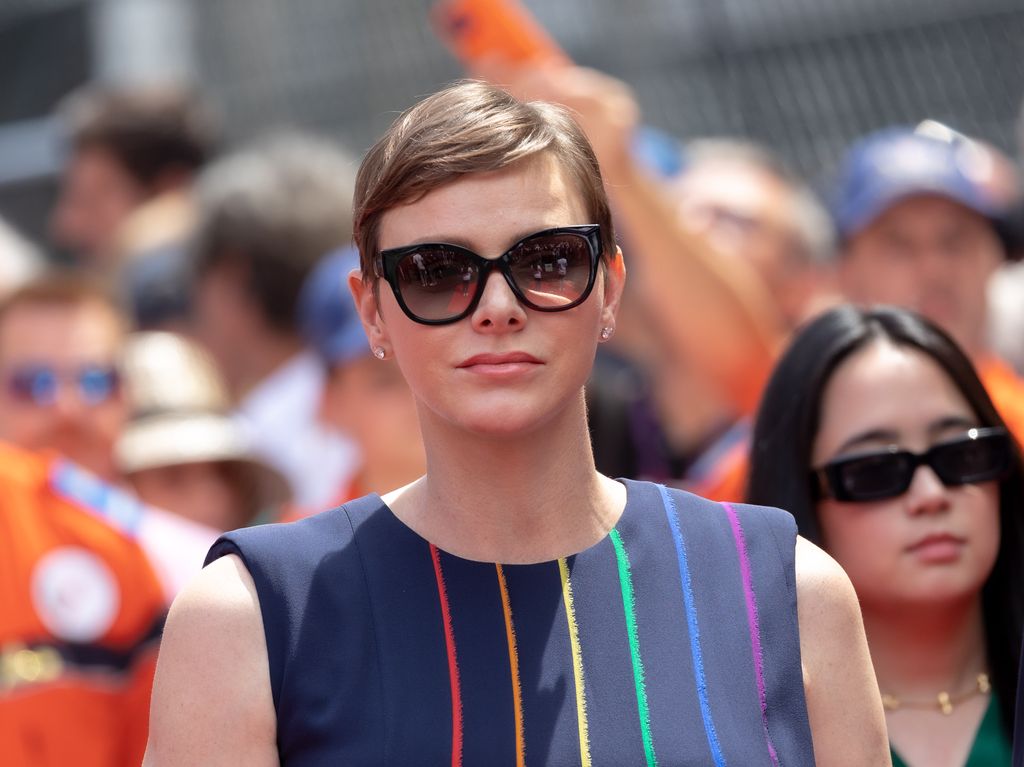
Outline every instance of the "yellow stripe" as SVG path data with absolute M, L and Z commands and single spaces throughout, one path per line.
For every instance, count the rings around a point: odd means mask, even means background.
M 520 681 L 517 646 L 511 611 L 510 601 L 503 569 L 501 564 L 496 564 L 497 573 L 504 615 L 509 654 L 510 669 L 512 678 L 513 694 L 514 717 L 516 736 L 516 767 L 525 767 L 525 745 L 524 738 Z
M 576 702 L 581 762 L 581 767 L 591 767 L 591 763 L 584 682 L 584 673 L 579 641 L 578 630 L 574 608 L 572 591 L 567 563 L 563 557 L 558 560 L 561 578 L 563 595 L 566 611 L 572 656 L 576 693 Z

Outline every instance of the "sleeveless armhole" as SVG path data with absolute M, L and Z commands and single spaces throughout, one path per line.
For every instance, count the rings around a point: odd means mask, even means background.
M 695 585 L 700 581 L 716 595 L 715 599 L 739 602 L 740 609 L 729 612 L 748 638 L 746 665 L 753 683 L 763 751 L 769 764 L 813 764 L 813 750 L 803 682 L 800 646 L 795 570 L 796 525 L 792 515 L 780 509 L 742 504 L 716 503 L 680 490 L 669 490 L 669 497 L 679 512 L 683 535 L 692 537 L 695 546 L 702 539 L 709 548 L 718 540 L 714 562 L 698 554 L 693 566 L 700 566 L 708 572 L 694 571 Z
M 257 526 L 226 533 L 210 548 L 207 563 L 228 554 L 237 554 L 254 580 L 263 621 L 273 702 L 278 719 L 277 741 L 282 760 L 292 764 L 328 764 L 322 754 L 333 753 L 352 763 L 375 763 L 386 741 L 383 697 L 379 681 L 379 657 L 371 602 L 358 543 L 359 526 L 380 512 L 391 514 L 378 496 L 369 496 L 292 523 Z M 356 728 L 356 722 L 368 722 L 367 712 L 378 710 L 377 727 Z M 353 730 L 340 733 L 327 722 L 348 722 Z M 331 751 L 340 739 L 345 744 L 343 751 Z
M 772 692 L 766 701 L 766 727 L 780 752 L 799 753 L 804 749 L 812 749 L 810 727 L 806 705 L 800 644 L 795 562 L 797 527 L 793 516 L 781 509 L 741 504 L 722 504 L 733 509 L 742 528 L 750 562 L 763 657 L 763 674 L 765 689 Z M 789 723 L 784 727 L 777 725 L 782 722 Z

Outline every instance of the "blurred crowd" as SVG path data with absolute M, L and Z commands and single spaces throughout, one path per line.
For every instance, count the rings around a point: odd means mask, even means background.
M 329 138 L 294 132 L 270 133 L 242 146 L 226 146 L 209 107 L 193 92 L 169 88 L 116 89 L 96 86 L 76 94 L 59 108 L 67 152 L 48 243 L 28 243 L 8 226 L 0 226 L 0 472 L 0 589 L 0 646 L 0 743 L 15 743 L 13 764 L 138 764 L 145 740 L 146 703 L 162 618 L 177 587 L 196 570 L 218 531 L 294 519 L 412 481 L 426 470 L 414 401 L 395 362 L 373 357 L 345 282 L 359 259 L 352 243 L 352 189 L 356 159 Z M 732 136 L 674 140 L 647 130 L 628 84 L 584 68 L 505 68 L 495 65 L 480 73 L 525 98 L 557 102 L 571 108 L 595 146 L 609 192 L 628 270 L 627 292 L 615 337 L 603 347 L 586 394 L 597 468 L 610 476 L 655 479 L 724 501 L 745 501 L 756 413 L 776 362 L 805 324 L 840 304 L 896 306 L 916 312 L 946 332 L 967 355 L 1011 434 L 1024 439 L 1024 294 L 1022 192 L 1018 162 L 979 137 L 921 117 L 917 125 L 884 126 L 849 147 L 832 179 L 801 179 L 766 148 Z M 60 269 L 44 254 L 49 246 L 74 255 Z M 61 725 L 49 732 L 39 712 Z

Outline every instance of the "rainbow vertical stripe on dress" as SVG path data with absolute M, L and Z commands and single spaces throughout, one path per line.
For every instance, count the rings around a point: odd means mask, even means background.
M 254 528 L 227 534 L 211 550 L 210 559 L 230 553 L 242 556 L 256 583 L 264 619 L 282 765 L 616 765 L 732 765 L 742 767 L 814 764 L 802 684 L 793 561 L 796 530 L 792 517 L 775 509 L 719 504 L 657 485 L 625 480 L 628 504 L 618 524 L 602 541 L 572 557 L 538 564 L 514 565 L 468 561 L 440 550 L 405 527 L 376 495 L 289 525 Z

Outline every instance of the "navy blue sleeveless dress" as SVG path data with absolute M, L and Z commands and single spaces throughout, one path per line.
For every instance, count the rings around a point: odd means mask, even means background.
M 226 554 L 238 554 L 254 578 L 264 621 L 281 760 L 288 767 L 339 765 L 609 765 L 793 766 L 814 764 L 801 672 L 794 572 L 795 523 L 790 515 L 772 508 L 716 504 L 694 495 L 649 483 L 624 480 L 628 501 L 619 523 L 603 540 L 574 556 L 535 565 L 504 565 L 465 560 L 438 549 L 402 524 L 378 496 L 368 496 L 300 522 L 251 528 L 226 534 L 212 547 L 208 562 Z

